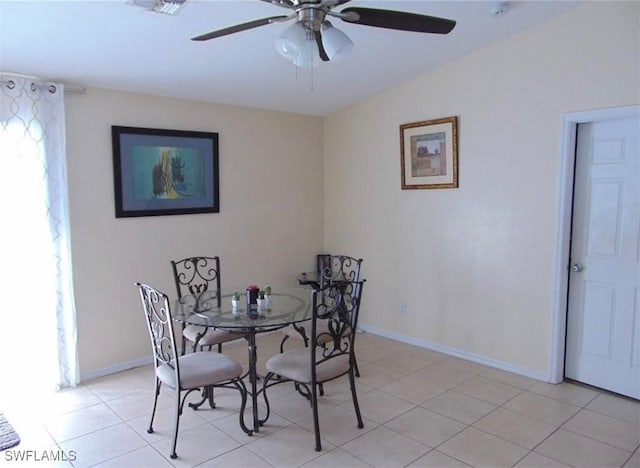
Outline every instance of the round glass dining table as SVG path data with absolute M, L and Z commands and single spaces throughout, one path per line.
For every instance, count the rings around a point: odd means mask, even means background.
M 254 301 L 244 289 L 223 289 L 219 291 L 207 291 L 199 295 L 188 295 L 176 300 L 173 315 L 174 320 L 190 325 L 202 326 L 204 330 L 209 327 L 228 331 L 247 332 L 249 366 L 248 373 L 253 414 L 253 431 L 259 432 L 260 421 L 258 415 L 257 392 L 257 357 L 256 334 L 276 330 L 286 326 L 312 319 L 312 287 L 291 287 L 271 288 L 272 292 L 266 306 L 260 307 L 256 304 L 247 304 Z M 233 307 L 232 298 L 235 292 L 240 292 L 240 303 L 238 307 Z

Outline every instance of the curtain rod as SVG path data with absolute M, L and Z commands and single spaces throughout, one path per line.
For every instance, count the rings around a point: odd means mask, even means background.
M 34 92 L 36 88 L 46 89 L 52 94 L 57 91 L 57 86 L 49 81 L 27 76 L 13 75 L 17 78 L 29 79 L 32 80 L 31 87 Z M 64 90 L 65 93 L 86 94 L 86 87 L 68 85 L 63 82 Z M 5 74 L 5 78 L 0 78 L 0 86 L 6 86 L 12 90 L 15 86 L 15 82 Z

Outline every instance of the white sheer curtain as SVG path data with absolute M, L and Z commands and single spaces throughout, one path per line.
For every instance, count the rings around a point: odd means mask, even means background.
M 0 75 L 0 164 L 2 176 L 0 180 L 0 212 L 3 218 L 0 246 L 3 307 L 0 312 L 0 349 L 4 360 L 2 367 L 20 378 L 21 383 L 32 383 L 41 389 L 72 386 L 78 383 L 78 369 L 76 340 L 76 321 L 71 269 L 65 142 L 64 99 L 63 86 L 10 75 Z M 24 382 L 25 377 L 34 382 Z

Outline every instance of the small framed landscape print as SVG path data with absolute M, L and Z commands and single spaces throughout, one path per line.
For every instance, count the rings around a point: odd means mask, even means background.
M 401 181 L 403 189 L 421 189 L 458 188 L 458 157 L 457 134 L 457 116 L 449 117 L 400 125 Z
M 219 212 L 219 188 L 218 133 L 155 129 L 132 127 L 112 126 L 115 203 L 115 218 Z

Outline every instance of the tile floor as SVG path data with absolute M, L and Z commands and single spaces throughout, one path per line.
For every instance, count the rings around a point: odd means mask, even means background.
M 323 451 L 314 451 L 312 416 L 308 403 L 287 384 L 271 389 L 272 416 L 260 433 L 248 438 L 238 427 L 238 393 L 222 389 L 216 392 L 217 409 L 184 410 L 175 461 L 168 458 L 173 400 L 162 394 L 153 434 L 146 433 L 152 393 L 153 372 L 150 366 L 102 378 L 24 405 L 16 402 L 3 410 L 22 438 L 22 443 L 11 452 L 0 452 L 0 465 L 14 466 L 99 467 L 327 467 L 454 467 L 475 466 L 498 467 L 640 467 L 640 403 L 572 383 L 552 385 L 365 333 L 358 336 L 357 351 L 361 374 L 357 387 L 365 428 L 358 430 L 346 378 L 326 385 L 326 396 L 322 398 L 320 419 Z M 281 334 L 277 333 L 258 338 L 258 355 L 263 358 L 276 354 Z M 246 363 L 246 345 L 242 341 L 225 345 L 225 352 Z M 32 455 L 29 462 L 15 462 L 19 450 Z M 74 461 L 42 461 L 63 454 Z

